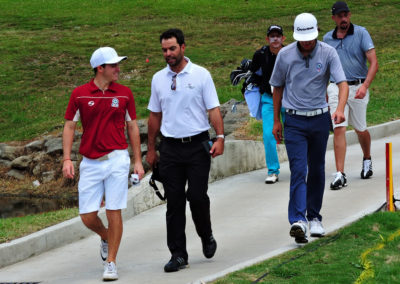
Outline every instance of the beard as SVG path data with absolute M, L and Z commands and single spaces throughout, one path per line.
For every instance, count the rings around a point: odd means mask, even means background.
M 344 21 L 342 21 L 339 26 L 340 29 L 342 30 L 346 30 L 348 28 L 349 24 L 348 22 Z
M 170 57 L 166 58 L 166 61 L 168 65 L 173 66 L 171 67 L 177 66 L 182 62 L 183 56 L 179 55 L 175 57 Z

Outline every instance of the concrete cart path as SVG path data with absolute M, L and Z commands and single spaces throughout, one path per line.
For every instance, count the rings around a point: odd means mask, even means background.
M 287 211 L 289 191 L 289 175 L 288 162 L 281 164 L 280 182 L 271 186 L 264 184 L 266 173 L 264 169 L 234 176 L 210 184 L 211 211 L 214 235 L 218 243 L 217 254 L 209 260 L 202 255 L 201 242 L 196 233 L 188 209 L 187 213 L 187 244 L 190 268 L 174 273 L 163 273 L 163 267 L 170 257 L 166 244 L 165 213 L 165 205 L 159 206 L 133 217 L 124 223 L 124 233 L 117 261 L 119 280 L 115 283 L 199 283 L 213 279 L 226 273 L 296 247 L 295 243 L 289 235 L 289 224 L 287 218 Z M 379 208 L 385 201 L 385 142 L 393 142 L 393 164 L 398 165 L 400 160 L 400 134 L 373 141 L 372 149 L 374 176 L 368 180 L 360 180 L 362 154 L 358 144 L 348 147 L 346 166 L 346 173 L 348 177 L 348 187 L 338 191 L 329 191 L 329 184 L 333 178 L 331 174 L 335 171 L 333 151 L 328 151 L 326 158 L 326 188 L 322 212 L 324 225 L 327 232 L 331 232 Z M 0 282 L 82 283 L 100 283 L 103 270 L 99 255 L 99 237 L 93 236 L 0 269 Z M 395 189 L 400 175 L 400 167 L 394 165 Z

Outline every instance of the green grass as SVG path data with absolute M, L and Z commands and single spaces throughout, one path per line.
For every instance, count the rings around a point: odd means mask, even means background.
M 123 63 L 120 82 L 130 87 L 135 96 L 139 118 L 146 118 L 152 74 L 165 66 L 158 39 L 160 33 L 170 27 L 181 27 L 185 33 L 187 46 L 186 55 L 195 62 L 209 69 L 212 74 L 222 103 L 232 98 L 242 99 L 239 87 L 235 88 L 230 85 L 229 73 L 245 57 L 250 58 L 255 50 L 264 44 L 265 32 L 268 25 L 275 23 L 283 25 L 289 44 L 293 39 L 290 31 L 295 15 L 305 11 L 314 13 L 319 21 L 321 36 L 333 27 L 333 22 L 330 18 L 330 8 L 333 1 L 268 0 L 197 1 L 181 0 L 161 1 L 153 0 L 143 1 L 103 0 L 91 1 L 69 0 L 38 0 L 22 1 L 0 0 L 0 7 L 0 116 L 0 142 L 31 139 L 61 126 L 68 99 L 73 88 L 86 82 L 92 77 L 89 62 L 90 54 L 100 46 L 114 46 L 120 55 L 126 55 L 130 58 Z M 353 15 L 353 22 L 367 27 L 373 37 L 377 50 L 380 70 L 372 86 L 368 117 L 368 124 L 375 124 L 400 118 L 399 88 L 400 28 L 397 23 L 400 10 L 398 1 L 381 0 L 375 1 L 359 0 L 349 2 Z
M 380 212 L 365 217 L 353 224 L 334 233 L 309 244 L 299 249 L 293 250 L 248 268 L 230 274 L 214 282 L 214 284 L 251 283 L 257 279 L 261 278 L 259 283 L 354 283 L 358 280 L 362 283 L 400 283 L 400 213 Z
M 45 228 L 59 223 L 61 222 L 78 216 L 78 208 L 67 208 L 61 210 L 42 213 L 40 214 L 30 215 L 22 217 L 5 218 L 5 219 L 0 218 L 0 243 L 8 242 L 8 241 L 28 235 Z

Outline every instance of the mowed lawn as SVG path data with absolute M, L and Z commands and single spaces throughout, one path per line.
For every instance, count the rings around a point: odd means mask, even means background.
M 130 87 L 134 91 L 139 119 L 148 117 L 147 104 L 149 99 L 151 79 L 154 73 L 165 66 L 159 43 L 159 34 L 168 28 L 179 27 L 185 32 L 187 45 L 186 54 L 192 61 L 210 69 L 222 103 L 232 98 L 242 100 L 239 87 L 230 86 L 229 75 L 244 57 L 250 58 L 255 50 L 265 44 L 265 31 L 270 24 L 279 24 L 283 26 L 288 43 L 293 41 L 291 30 L 295 16 L 302 12 L 311 12 L 317 17 L 321 31 L 319 39 L 333 27 L 330 11 L 333 1 L 268 0 L 256 1 L 235 0 L 231 1 L 182 0 L 160 1 L 155 0 L 131 1 L 33 0 L 28 1 L 14 0 L 0 0 L 0 142 L 30 139 L 62 127 L 65 110 L 72 88 L 87 82 L 93 75 L 89 62 L 92 51 L 101 46 L 112 46 L 121 54 L 129 57 L 122 65 L 120 82 Z M 400 10 L 400 1 L 349 1 L 353 22 L 366 27 L 371 34 L 376 46 L 380 69 L 371 89 L 371 98 L 367 122 L 371 125 L 400 118 L 399 88 L 400 28 L 398 21 Z

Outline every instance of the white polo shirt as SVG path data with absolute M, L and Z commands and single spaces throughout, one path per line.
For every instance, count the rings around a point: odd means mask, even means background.
M 210 127 L 207 114 L 207 110 L 220 106 L 218 96 L 210 73 L 204 68 L 191 62 L 186 56 L 185 58 L 188 62 L 183 70 L 177 74 L 170 69 L 169 65 L 163 69 L 154 74 L 151 87 L 151 95 L 148 108 L 151 112 L 162 112 L 161 132 L 163 136 L 168 137 L 181 138 L 195 135 L 208 130 Z M 176 89 L 172 90 L 171 85 L 176 74 Z

